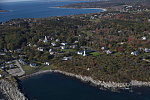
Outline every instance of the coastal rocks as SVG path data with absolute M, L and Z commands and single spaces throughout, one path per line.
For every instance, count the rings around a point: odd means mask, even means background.
M 23 77 L 21 78 L 31 77 L 35 75 L 36 75 L 48 72 L 52 72 L 59 73 L 63 74 L 67 76 L 74 77 L 84 82 L 88 82 L 95 86 L 99 86 L 101 88 L 114 90 L 121 89 L 129 89 L 131 87 L 137 87 L 146 86 L 150 86 L 150 82 L 145 82 L 134 80 L 130 81 L 132 82 L 127 83 L 123 83 L 111 82 L 112 81 L 107 82 L 98 80 L 94 80 L 92 77 L 79 75 L 71 73 L 65 72 L 66 71 L 54 70 L 47 70 L 39 72 L 38 72 L 28 76 Z
M 0 82 L 0 90 L 3 94 L 4 95 L 5 95 L 8 100 L 28 100 L 19 90 L 17 86 L 16 86 L 10 82 L 7 81 L 3 79 L 1 79 Z

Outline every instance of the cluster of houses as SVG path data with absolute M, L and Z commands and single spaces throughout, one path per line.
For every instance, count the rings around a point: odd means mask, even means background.
M 146 53 L 150 53 L 150 49 L 148 48 L 138 48 L 138 50 L 136 51 L 131 52 L 131 55 L 133 55 L 137 56 L 138 55 L 143 51 Z
M 112 54 L 113 52 L 114 51 L 108 50 L 109 49 L 105 47 L 101 47 L 101 49 L 104 53 L 108 54 Z

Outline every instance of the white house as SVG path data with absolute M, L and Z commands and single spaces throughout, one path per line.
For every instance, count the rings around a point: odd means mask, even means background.
M 62 41 L 61 45 L 66 46 L 68 44 L 63 42 Z
M 150 50 L 149 48 L 145 48 L 144 50 L 147 54 L 148 52 L 149 54 Z
M 113 52 L 109 50 L 104 51 L 107 53 L 105 54 L 111 54 Z
M 65 48 L 65 46 L 60 46 L 60 47 L 63 51 Z
M 44 64 L 49 66 L 51 64 L 49 62 L 45 62 Z
M 135 52 L 131 52 L 131 55 L 135 55 L 135 56 L 139 55 L 139 52 L 137 51 L 133 51 Z
M 76 46 L 75 45 L 71 45 L 70 48 L 74 49 Z
M 56 43 L 54 42 L 51 43 L 52 46 L 56 46 Z
M 82 55 L 84 53 L 82 51 L 78 51 L 77 53 L 78 55 Z
M 52 52 L 52 49 L 49 49 L 49 52 Z
M 148 39 L 144 36 L 140 39 L 144 40 Z
M 30 63 L 30 67 L 36 67 L 36 63 Z
M 105 47 L 101 47 L 101 50 L 106 50 L 108 48 Z
M 50 52 L 49 51 L 50 55 L 54 55 L 56 53 L 54 52 Z
M 91 70 L 89 69 L 91 68 L 87 68 L 87 71 Z
M 1 56 L 5 56 L 7 54 L 5 53 L 0 53 Z
M 44 50 L 44 48 L 42 47 L 38 47 L 37 50 L 43 52 Z
M 71 60 L 73 58 L 71 57 L 63 57 L 62 60 L 67 61 L 67 60 Z
M 57 39 L 56 38 L 56 42 L 59 42 L 61 40 Z

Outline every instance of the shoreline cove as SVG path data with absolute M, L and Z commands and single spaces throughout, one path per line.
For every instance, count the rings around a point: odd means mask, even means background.
M 108 89 L 112 91 L 120 90 L 129 89 L 133 87 L 150 87 L 150 82 L 145 82 L 134 80 L 130 81 L 132 82 L 127 83 L 123 83 L 111 82 L 112 81 L 106 82 L 98 80 L 94 80 L 92 77 L 79 75 L 63 71 L 57 70 L 44 70 L 46 71 L 42 71 L 38 72 L 28 75 L 20 77 L 21 80 L 25 78 L 27 78 L 41 74 L 52 72 L 54 73 L 58 73 L 62 74 L 66 76 L 75 78 L 81 81 L 81 82 L 90 83 L 90 85 L 92 85 L 96 87 L 99 87 L 99 89 Z

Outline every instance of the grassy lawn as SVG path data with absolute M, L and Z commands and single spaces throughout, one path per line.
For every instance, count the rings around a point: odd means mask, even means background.
M 52 65 L 48 66 L 45 66 L 40 68 L 40 71 L 48 70 L 53 69 L 57 68 L 56 67 Z
M 70 52 L 76 52 L 76 50 L 72 49 L 65 49 L 61 51 Z
M 32 68 L 29 66 L 22 66 L 23 69 L 27 75 L 30 74 L 34 73 L 35 71 L 36 73 L 36 68 Z
M 93 53 L 89 53 L 92 54 L 94 56 L 98 56 L 102 53 L 98 52 L 91 52 Z
M 34 68 L 32 68 L 29 66 L 24 66 L 22 67 L 26 74 L 28 75 L 36 72 L 41 71 L 53 69 L 57 68 L 54 66 L 38 66 Z

